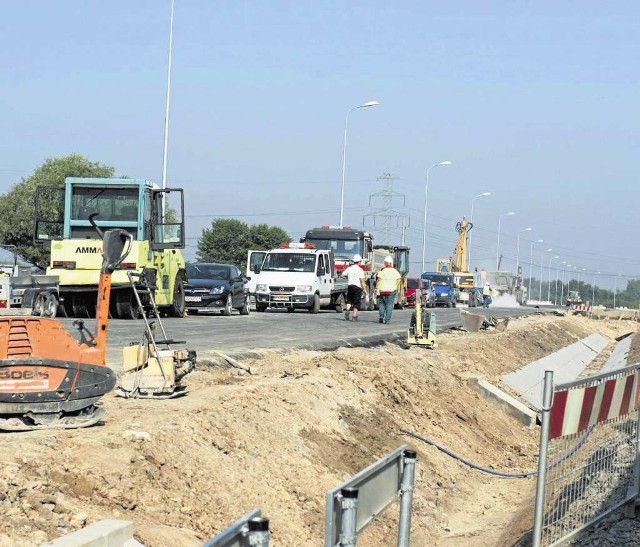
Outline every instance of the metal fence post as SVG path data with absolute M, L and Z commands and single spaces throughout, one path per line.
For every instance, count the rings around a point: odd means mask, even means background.
M 635 518 L 635 508 L 638 497 L 640 497 L 640 408 L 635 412 L 636 418 L 636 437 L 635 441 L 636 445 L 634 472 L 634 476 L 633 495 L 636 497 L 626 504 L 626 518 Z M 636 378 L 636 382 L 640 381 L 640 378 Z
M 542 536 L 542 530 L 544 519 L 544 503 L 547 462 L 549 438 L 550 422 L 550 414 L 553 396 L 553 371 L 545 371 L 544 382 L 540 442 L 535 504 L 534 523 L 532 543 L 533 547 L 540 547 Z
M 248 533 L 249 545 L 252 547 L 268 547 L 269 543 L 269 518 L 256 517 L 248 520 Z
M 357 534 L 357 519 L 358 489 L 354 488 L 343 488 L 341 491 L 342 500 L 341 501 L 341 523 L 340 546 L 345 547 L 356 546 Z
M 414 487 L 415 469 L 417 454 L 415 450 L 405 450 L 403 456 L 403 467 L 401 487 L 400 493 L 401 497 L 400 506 L 400 514 L 397 547 L 409 547 L 411 522 L 412 504 Z

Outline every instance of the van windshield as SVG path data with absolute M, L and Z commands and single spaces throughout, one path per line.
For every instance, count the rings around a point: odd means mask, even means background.
M 424 280 L 430 281 L 432 285 L 437 286 L 448 286 L 452 285 L 452 276 L 432 275 L 423 275 L 422 278 Z
M 286 271 L 309 272 L 315 272 L 315 254 L 293 253 L 281 253 L 275 252 L 267 254 L 262 267 L 262 271 Z

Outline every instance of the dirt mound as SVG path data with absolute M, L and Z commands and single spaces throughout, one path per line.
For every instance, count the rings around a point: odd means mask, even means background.
M 468 376 L 485 375 L 491 380 L 599 329 L 613 338 L 630 327 L 580 318 L 533 318 L 513 319 L 506 333 L 440 334 L 438 351 L 387 345 L 377 349 L 341 349 L 332 353 L 298 352 L 245 362 L 254 374 L 234 369 L 199 370 L 188 377 L 189 396 L 174 401 L 134 401 L 105 396 L 106 417 L 103 425 L 84 430 L 35 432 L 3 435 L 2 467 L 0 471 L 0 507 L 7 518 L 0 521 L 0 545 L 35 545 L 106 517 L 133 520 L 137 539 L 148 546 L 199 545 L 253 507 L 260 507 L 271 519 L 273 545 L 322 545 L 324 534 L 324 498 L 326 491 L 404 442 L 418 450 L 412 538 L 413 545 L 473 545 L 504 544 L 530 526 L 530 510 L 517 517 L 518 509 L 531 504 L 534 480 L 504 481 L 475 473 L 435 449 L 399 435 L 400 427 L 423 435 L 484 466 L 507 471 L 533 470 L 536 464 L 538 430 L 528 430 L 478 397 L 467 385 Z M 390 545 L 396 541 L 395 507 L 359 538 L 359 546 Z

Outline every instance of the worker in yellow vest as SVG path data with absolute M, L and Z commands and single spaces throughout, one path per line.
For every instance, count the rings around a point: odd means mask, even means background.
M 397 293 L 400 289 L 401 275 L 393 266 L 393 260 L 391 256 L 386 256 L 383 262 L 383 268 L 377 273 L 376 290 L 378 298 L 379 323 L 389 324 Z

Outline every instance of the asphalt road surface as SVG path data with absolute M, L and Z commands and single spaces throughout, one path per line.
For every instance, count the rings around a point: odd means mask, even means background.
M 187 343 L 173 345 L 174 349 L 185 348 L 195 350 L 202 356 L 219 352 L 232 357 L 268 349 L 306 348 L 311 349 L 334 349 L 341 346 L 362 345 L 380 339 L 390 338 L 394 335 L 405 335 L 414 309 L 406 308 L 402 310 L 394 310 L 390 324 L 379 324 L 377 311 L 361 312 L 359 322 L 346 321 L 343 314 L 324 310 L 315 315 L 302 310 L 291 313 L 281 310 L 268 310 L 262 313 L 252 312 L 247 316 L 240 316 L 237 311 L 227 318 L 216 313 L 194 315 L 187 318 L 167 318 L 162 320 L 169 339 L 185 341 Z M 122 347 L 141 341 L 144 330 L 144 321 L 110 320 L 108 328 L 107 364 L 118 371 L 121 367 Z M 548 311 L 527 307 L 513 308 L 491 308 L 487 310 L 476 308 L 469 311 L 499 318 L 509 316 L 513 317 Z M 436 314 L 437 332 L 460 325 L 460 309 L 437 308 L 433 310 Z M 66 327 L 73 332 L 72 319 L 60 318 Z M 90 331 L 94 332 L 94 321 L 87 319 L 84 324 Z M 156 337 L 161 338 L 160 328 L 156 328 Z

